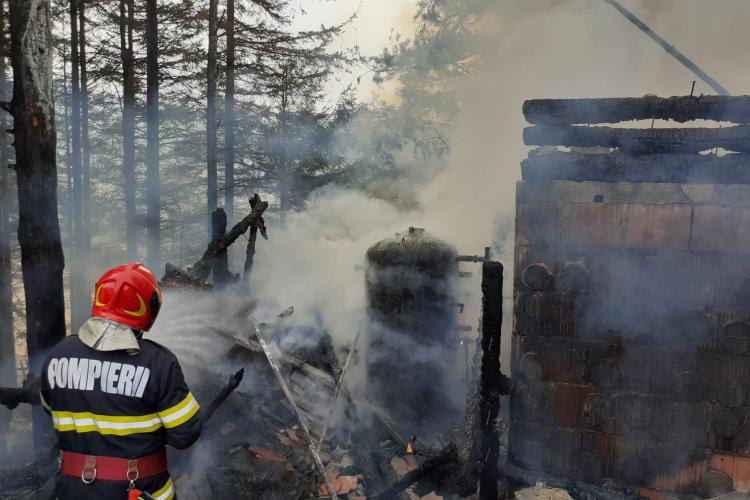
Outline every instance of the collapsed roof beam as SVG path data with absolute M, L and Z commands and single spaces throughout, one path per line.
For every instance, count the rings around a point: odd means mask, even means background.
M 702 70 L 683 54 L 672 45 L 665 40 L 631 12 L 621 5 L 618 0 L 602 0 L 617 9 L 620 13 L 651 38 L 667 52 L 674 57 L 712 88 L 720 95 L 731 95 L 728 90 L 721 85 L 714 79 Z

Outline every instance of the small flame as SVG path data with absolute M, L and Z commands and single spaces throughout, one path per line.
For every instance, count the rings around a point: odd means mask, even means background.
M 411 440 L 407 443 L 406 450 L 407 454 L 414 454 L 414 448 L 413 443 Z

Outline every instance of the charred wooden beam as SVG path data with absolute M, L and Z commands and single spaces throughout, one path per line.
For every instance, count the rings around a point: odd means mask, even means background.
M 354 354 L 360 334 L 360 332 L 358 331 L 351 345 L 344 365 L 340 372 L 340 373 L 329 411 L 324 423 L 324 424 L 318 443 L 319 448 L 325 441 L 331 419 L 335 410 L 338 399 L 341 392 L 344 387 L 344 380 Z
M 289 365 L 301 371 L 307 376 L 333 390 L 336 388 L 336 382 L 330 375 L 319 369 L 310 365 L 299 359 L 293 356 L 281 353 L 278 357 L 281 362 Z M 263 353 L 262 347 L 258 341 L 244 338 L 236 333 L 216 328 L 209 328 L 209 331 L 218 335 L 249 351 L 257 353 Z
M 686 154 L 677 155 L 663 154 L 644 156 L 635 156 L 616 153 L 608 154 L 591 154 L 556 152 L 532 155 L 521 163 L 523 180 L 536 181 L 564 180 L 577 181 L 680 183 L 733 184 L 750 184 L 750 155 L 742 154 L 730 154 L 726 156 Z
M 587 99 L 540 99 L 524 101 L 523 114 L 528 122 L 537 125 L 588 124 L 613 123 L 634 120 L 648 120 L 652 119 L 671 120 L 682 123 L 693 120 L 701 119 L 739 123 L 750 123 L 750 96 L 729 97 L 725 96 L 679 96 L 667 97 L 645 96 L 647 97 Z
M 373 403 L 368 399 L 365 400 L 365 405 L 367 409 L 383 426 L 388 432 L 395 442 L 401 445 L 401 449 L 406 450 L 407 440 L 403 437 L 404 433 L 400 430 L 394 420 L 388 415 L 386 411 Z
M 255 206 L 250 213 L 238 223 L 221 239 L 211 243 L 200 260 L 192 266 L 190 274 L 197 278 L 206 279 L 211 271 L 212 263 L 215 257 L 224 251 L 253 225 L 263 214 L 268 206 L 268 202 L 262 201 Z
M 429 477 L 437 473 L 446 466 L 456 464 L 459 460 L 457 447 L 453 444 L 448 444 L 438 455 L 427 460 L 419 467 L 409 472 L 382 492 L 372 497 L 375 500 L 390 500 L 397 497 L 402 492 L 418 481 Z
M 731 151 L 750 152 L 750 126 L 743 125 L 724 128 L 678 128 L 644 129 L 601 127 L 566 126 L 538 126 L 526 128 L 523 134 L 525 144 L 540 146 L 597 147 L 618 148 L 625 152 L 636 154 L 675 153 L 696 153 L 718 147 Z
M 256 319 L 251 316 L 250 319 L 254 327 L 255 335 L 272 370 L 289 404 L 296 415 L 298 424 L 304 433 L 310 454 L 328 490 L 328 493 L 333 500 L 338 500 L 337 490 L 333 485 L 330 477 L 327 473 L 320 456 L 317 444 L 313 440 L 309 428 L 294 398 L 292 393 L 281 372 L 275 355 L 266 342 Z
M 209 290 L 213 288 L 210 284 L 208 284 L 203 280 L 195 278 L 188 273 L 169 263 L 167 263 L 165 267 L 165 273 L 161 280 L 161 286 L 164 288 L 190 288 L 198 290 Z
M 665 40 L 640 19 L 627 9 L 618 0 L 603 0 L 608 4 L 612 6 L 627 19 L 653 40 L 661 47 L 712 88 L 720 95 L 730 95 L 729 91 L 725 88 L 688 58 L 673 45 Z
M 242 368 L 232 375 L 231 375 L 227 383 L 217 394 L 208 406 L 203 412 L 202 418 L 203 420 L 203 425 L 205 426 L 219 407 L 223 404 L 232 392 L 238 387 L 242 380 L 244 375 L 244 368 Z
M 267 201 L 259 201 L 253 208 L 251 212 L 233 227 L 226 235 L 219 239 L 210 243 L 200 260 L 193 265 L 188 272 L 181 271 L 175 266 L 167 263 L 167 271 L 173 271 L 177 270 L 182 275 L 186 275 L 190 277 L 189 283 L 203 283 L 207 279 L 211 272 L 216 257 L 225 252 L 227 248 L 251 227 L 259 221 L 268 206 Z M 166 275 L 162 281 L 174 282 L 169 280 L 171 277 Z

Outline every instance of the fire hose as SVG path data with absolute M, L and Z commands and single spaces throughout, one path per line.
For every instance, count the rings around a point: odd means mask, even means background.
M 318 448 L 314 441 L 290 390 L 281 372 L 277 361 L 265 340 L 256 320 L 251 313 L 250 318 L 258 341 L 280 385 L 282 390 L 294 412 L 297 418 L 299 424 L 305 435 L 309 450 L 318 469 L 328 489 L 330 496 L 333 500 L 339 500 L 334 485 L 326 473 L 325 468 L 318 452 Z

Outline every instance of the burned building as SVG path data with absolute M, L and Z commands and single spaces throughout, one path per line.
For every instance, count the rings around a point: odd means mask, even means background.
M 591 481 L 616 483 L 651 499 L 678 498 L 681 493 L 707 497 L 730 491 L 750 489 L 750 166 L 750 97 L 675 97 L 667 99 L 648 97 L 631 99 L 527 100 L 523 112 L 532 126 L 523 131 L 526 145 L 538 146 L 522 164 L 522 179 L 517 188 L 511 414 L 510 461 L 526 469 Z M 656 119 L 683 122 L 700 119 L 740 124 L 727 126 L 654 128 Z M 644 129 L 626 125 L 588 126 L 601 123 L 614 124 L 631 120 L 646 120 Z
M 367 252 L 366 289 L 369 321 L 367 354 L 368 392 L 377 403 L 390 411 L 394 419 L 405 429 L 425 431 L 450 429 L 459 420 L 459 410 L 454 402 L 456 392 L 453 387 L 459 379 L 455 365 L 457 351 L 455 288 L 458 277 L 458 264 L 456 250 L 418 228 L 410 228 L 407 233 L 395 235 L 371 246 Z

